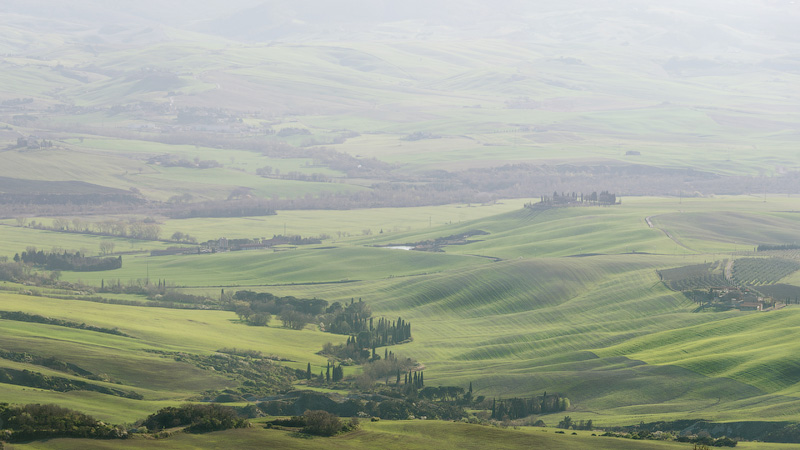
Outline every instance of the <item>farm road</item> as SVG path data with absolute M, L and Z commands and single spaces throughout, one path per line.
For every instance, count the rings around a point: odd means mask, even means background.
M 696 250 L 684 244 L 665 229 L 658 227 L 654 226 L 652 219 L 658 216 L 646 216 L 645 220 L 648 226 L 651 228 L 657 229 L 661 231 L 670 239 L 678 245 L 688 250 L 693 252 L 697 252 Z

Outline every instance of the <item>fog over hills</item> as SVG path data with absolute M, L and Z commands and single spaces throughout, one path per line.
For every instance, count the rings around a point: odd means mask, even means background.
M 531 2 L 504 0 L 494 2 L 442 0 L 433 1 L 411 0 L 406 2 L 355 0 L 329 2 L 316 0 L 237 0 L 222 2 L 209 0 L 160 2 L 151 0 L 108 3 L 100 1 L 86 0 L 65 3 L 49 0 L 6 0 L 0 7 L 6 23 L 16 23 L 43 30 L 58 26 L 65 31 L 81 31 L 161 25 L 186 30 L 198 31 L 251 42 L 327 40 L 446 39 L 503 38 L 519 42 L 529 41 L 563 45 L 577 44 L 639 46 L 673 52 L 713 51 L 722 53 L 748 51 L 777 54 L 796 46 L 800 31 L 796 25 L 800 20 L 800 5 L 790 0 L 673 2 L 656 3 L 638 0 Z

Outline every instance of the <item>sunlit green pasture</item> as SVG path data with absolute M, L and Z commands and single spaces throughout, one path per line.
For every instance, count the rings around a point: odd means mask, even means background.
M 490 263 L 486 259 L 472 257 L 442 254 L 429 255 L 418 252 L 409 252 L 389 257 L 391 250 L 348 246 L 334 247 L 285 249 L 281 251 L 268 249 L 239 252 L 152 257 L 144 256 L 123 257 L 123 267 L 117 270 L 100 272 L 72 272 L 63 274 L 63 279 L 99 285 L 100 280 L 120 279 L 124 284 L 128 280 L 144 279 L 149 275 L 152 279 L 162 278 L 181 286 L 238 286 L 291 283 L 333 282 L 394 277 L 428 273 Z
M 163 235 L 170 236 L 177 230 L 195 236 L 201 241 L 223 237 L 238 238 L 271 237 L 275 235 L 299 235 L 304 237 L 326 235 L 331 237 L 325 242 L 336 242 L 361 235 L 366 231 L 371 234 L 364 236 L 363 243 L 383 242 L 400 233 L 411 235 L 435 228 L 440 233 L 447 233 L 451 228 L 444 225 L 456 224 L 520 209 L 525 201 L 521 199 L 509 199 L 490 204 L 457 204 L 421 207 L 360 209 L 352 210 L 283 210 L 272 216 L 236 218 L 207 218 L 167 220 L 162 224 Z
M 146 398 L 140 401 L 81 391 L 59 393 L 2 384 L 3 397 L 18 403 L 33 401 L 64 404 L 116 422 L 134 420 L 168 403 L 175 404 L 195 397 L 205 390 L 232 387 L 231 382 L 222 376 L 145 350 L 180 351 L 201 354 L 208 354 L 225 347 L 260 351 L 266 355 L 278 355 L 291 361 L 282 363 L 297 368 L 304 368 L 309 361 L 315 368 L 324 367 L 326 359 L 315 354 L 326 341 L 339 342 L 341 337 L 312 330 L 298 331 L 281 328 L 279 319 L 269 327 L 253 327 L 241 324 L 233 312 L 171 309 L 112 305 L 81 301 L 52 299 L 0 292 L 0 310 L 25 312 L 106 328 L 117 328 L 130 337 L 56 326 L 7 320 L 0 320 L 0 348 L 68 361 L 96 374 L 104 374 L 116 383 L 110 387 L 139 392 Z M 16 366 L 52 375 L 74 378 L 39 366 L 0 361 L 4 367 Z

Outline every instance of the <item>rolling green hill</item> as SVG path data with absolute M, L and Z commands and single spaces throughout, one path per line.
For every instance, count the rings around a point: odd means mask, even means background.
M 100 279 L 142 279 L 148 269 L 151 277 L 165 278 L 192 293 L 218 297 L 220 285 L 233 292 L 239 288 L 334 301 L 362 298 L 379 314 L 402 317 L 414 323 L 414 340 L 396 350 L 425 364 L 428 383 L 465 385 L 473 381 L 478 395 L 507 397 L 559 391 L 570 397 L 574 416 L 612 424 L 685 417 L 687 411 L 718 420 L 744 420 L 756 413 L 761 418 L 794 419 L 797 405 L 790 337 L 795 308 L 769 313 L 695 313 L 695 303 L 660 283 L 656 269 L 681 266 L 710 257 L 702 254 L 626 252 L 614 241 L 601 238 L 611 230 L 623 230 L 630 247 L 653 242 L 668 250 L 676 245 L 663 231 L 649 228 L 643 217 L 675 207 L 661 199 L 641 199 L 610 208 L 594 207 L 536 211 L 524 209 L 461 223 L 379 237 L 351 237 L 332 246 L 301 248 L 286 252 L 251 251 L 206 255 L 157 257 L 126 257 L 124 268 L 109 272 L 63 273 L 61 278 L 99 284 Z M 78 302 L 79 310 L 60 308 L 58 299 L 32 302 L 8 301 L 26 311 L 120 329 L 138 337 L 148 329 L 156 347 L 184 348 L 194 320 L 203 329 L 204 341 L 191 340 L 195 353 L 214 351 L 212 329 L 226 335 L 233 326 L 239 339 L 262 330 L 231 324 L 232 314 L 212 311 L 176 311 Z M 446 246 L 444 253 L 365 248 L 364 244 L 413 242 L 479 227 L 489 233 L 473 244 Z M 278 346 L 267 348 L 250 340 L 241 345 L 222 337 L 219 342 L 276 353 L 303 364 L 331 336 L 320 335 L 316 345 L 293 349 L 270 337 Z M 145 328 L 132 328 L 126 317 L 135 310 L 148 317 L 170 314 L 189 326 L 186 330 L 174 325 L 169 333 L 157 332 L 159 321 Z M 723 200 L 693 200 L 680 207 L 707 211 L 745 208 L 742 198 Z M 550 242 L 561 253 L 551 256 L 532 255 L 523 242 Z M 770 203 L 752 202 L 751 217 L 769 217 Z M 270 327 L 262 331 L 292 338 L 309 334 Z M 592 245 L 602 252 L 570 257 L 577 247 Z M 598 234 L 576 232 L 584 219 Z M 469 255 L 505 256 L 498 261 Z

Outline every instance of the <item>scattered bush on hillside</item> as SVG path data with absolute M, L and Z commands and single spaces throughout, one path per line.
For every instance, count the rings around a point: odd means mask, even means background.
M 322 410 L 308 410 L 304 414 L 306 424 L 303 428 L 304 433 L 323 436 L 332 436 L 342 431 L 343 427 L 342 421 L 335 415 Z
M 290 390 L 293 382 L 300 376 L 304 376 L 305 371 L 291 369 L 281 365 L 277 364 L 268 357 L 252 355 L 242 356 L 231 354 L 218 353 L 210 355 L 199 355 L 180 352 L 170 352 L 154 350 L 148 351 L 175 359 L 173 360 L 189 363 L 201 369 L 212 371 L 219 374 L 224 374 L 238 382 L 239 386 L 234 389 L 228 389 L 223 392 L 211 391 L 204 393 L 207 400 L 215 399 L 222 394 L 246 397 L 260 397 Z
M 288 419 L 276 419 L 268 423 L 271 426 L 278 426 L 292 428 L 301 428 L 303 433 L 312 435 L 323 436 L 332 436 L 340 433 L 354 430 L 359 427 L 359 423 L 358 419 L 354 417 L 347 421 L 341 420 L 337 415 L 324 410 L 307 410 L 300 416 L 293 416 Z
M 4 383 L 62 392 L 77 391 L 76 390 L 98 392 L 104 394 L 140 400 L 144 397 L 140 394 L 132 391 L 125 391 L 94 384 L 79 380 L 74 380 L 66 378 L 46 375 L 41 373 L 28 370 L 20 370 L 8 368 L 0 368 L 0 382 Z
M 101 378 L 76 365 L 62 361 L 54 357 L 43 357 L 25 352 L 12 352 L 0 349 L 0 358 L 12 361 L 38 365 L 73 375 L 85 377 L 91 379 L 98 380 Z
M 28 283 L 36 285 L 44 285 L 53 281 L 51 278 L 32 270 L 30 266 L 25 265 L 14 262 L 0 262 L 0 281 L 7 281 L 19 283 Z

